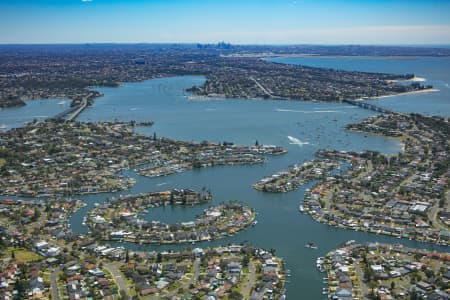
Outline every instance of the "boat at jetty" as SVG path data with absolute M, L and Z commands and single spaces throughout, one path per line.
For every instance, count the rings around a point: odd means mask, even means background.
M 324 266 L 325 258 L 323 257 L 318 257 L 316 261 L 316 265 L 317 269 L 321 272 L 324 272 L 325 270 Z

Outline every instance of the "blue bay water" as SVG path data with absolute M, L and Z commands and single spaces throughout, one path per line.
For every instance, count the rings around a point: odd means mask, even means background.
M 426 79 L 425 85 L 431 84 L 434 88 L 439 90 L 439 92 L 422 93 L 418 94 L 397 96 L 375 100 L 372 100 L 374 104 L 378 104 L 396 111 L 420 113 L 430 115 L 450 116 L 450 58 L 428 57 L 397 58 L 393 57 L 384 58 L 382 57 L 277 57 L 266 59 L 271 62 L 329 68 L 341 70 L 354 71 L 386 73 L 401 74 L 409 74 L 414 73 L 416 77 L 421 77 Z
M 30 122 L 34 120 L 43 120 L 59 113 L 70 107 L 70 100 L 54 99 L 47 99 L 43 100 L 33 100 L 25 101 L 26 105 L 22 107 L 6 108 L 0 109 L 0 130 L 2 131 L 23 126 L 26 123 Z
M 284 258 L 292 275 L 287 286 L 287 296 L 292 299 L 321 299 L 322 275 L 315 268 L 315 258 L 325 254 L 331 249 L 348 240 L 400 242 L 419 247 L 423 244 L 370 234 L 330 228 L 314 221 L 308 216 L 299 213 L 298 206 L 302 199 L 306 187 L 287 194 L 262 193 L 252 189 L 251 185 L 260 178 L 285 168 L 291 164 L 313 158 L 315 151 L 322 148 L 361 151 L 367 149 L 377 150 L 386 153 L 395 153 L 401 151 L 401 147 L 395 140 L 344 131 L 345 124 L 356 122 L 374 114 L 373 112 L 337 103 L 219 99 L 207 100 L 192 100 L 183 90 L 193 85 L 202 84 L 204 77 L 177 77 L 152 80 L 140 83 L 126 83 L 120 89 L 106 88 L 99 90 L 106 95 L 95 102 L 94 106 L 81 114 L 80 121 L 107 120 L 155 120 L 155 126 L 138 128 L 138 132 L 148 135 L 155 134 L 178 139 L 200 141 L 205 140 L 234 142 L 238 144 L 253 144 L 256 140 L 263 144 L 275 144 L 288 148 L 288 155 L 269 157 L 266 164 L 255 166 L 235 166 L 196 170 L 161 178 L 150 179 L 138 176 L 137 185 L 131 189 L 131 193 L 186 187 L 199 190 L 203 187 L 210 188 L 214 196 L 213 205 L 228 200 L 239 200 L 256 208 L 258 224 L 234 236 L 208 243 L 195 244 L 198 246 L 210 246 L 244 242 L 267 248 L 275 248 L 278 254 Z M 190 208 L 168 207 L 154 209 L 147 215 L 148 219 L 175 222 L 191 220 L 210 204 Z M 173 249 L 195 246 L 166 246 L 162 247 L 128 244 L 129 248 L 142 250 Z M 81 232 L 87 230 L 78 224 L 83 212 L 73 217 L 72 227 Z M 319 245 L 319 250 L 314 251 L 304 247 L 307 242 L 314 242 Z M 304 145 L 293 144 L 289 137 L 299 139 Z M 92 201 L 102 201 L 99 196 L 92 195 Z M 131 169 L 127 174 L 136 175 Z
M 336 103 L 215 99 L 211 100 L 192 100 L 184 90 L 192 86 L 201 84 L 205 79 L 197 76 L 187 76 L 149 80 L 141 83 L 126 83 L 118 88 L 97 88 L 106 96 L 96 99 L 92 107 L 85 110 L 79 117 L 78 121 L 149 121 L 155 121 L 154 126 L 137 128 L 141 134 L 163 136 L 177 139 L 197 141 L 208 140 L 218 142 L 227 141 L 239 144 L 254 144 L 257 139 L 260 144 L 275 144 L 288 148 L 287 155 L 268 157 L 266 164 L 249 166 L 231 166 L 200 169 L 158 178 L 148 178 L 137 175 L 132 168 L 123 172 L 137 179 L 137 184 L 131 190 L 116 193 L 80 196 L 88 205 L 74 214 L 69 221 L 75 233 L 87 233 L 87 228 L 81 224 L 84 216 L 89 209 L 113 195 L 136 193 L 175 188 L 210 189 L 214 197 L 212 205 L 229 200 L 243 201 L 256 209 L 258 224 L 233 236 L 212 242 L 195 244 L 202 247 L 238 243 L 247 243 L 266 248 L 274 248 L 279 256 L 284 258 L 292 276 L 287 284 L 287 295 L 289 299 L 326 299 L 321 295 L 323 275 L 315 269 L 315 260 L 340 244 L 351 239 L 361 242 L 372 241 L 400 243 L 410 246 L 443 250 L 448 249 L 432 245 L 384 236 L 338 229 L 315 222 L 307 215 L 299 213 L 298 206 L 308 185 L 296 191 L 284 194 L 263 193 L 252 189 L 251 185 L 260 178 L 285 168 L 294 163 L 298 163 L 314 157 L 314 152 L 322 148 L 362 151 L 368 149 L 389 153 L 401 152 L 401 146 L 396 140 L 344 131 L 343 127 L 349 123 L 357 122 L 375 113 L 348 105 Z M 146 218 L 169 222 L 190 221 L 210 204 L 191 207 L 165 207 L 151 210 Z M 195 245 L 158 246 L 121 244 L 131 249 L 147 250 L 176 249 Z M 305 248 L 307 242 L 315 242 L 319 247 L 318 251 Z M 410 107 L 417 108 L 415 101 L 411 99 Z M 433 74 L 418 74 L 431 79 Z M 403 96 L 405 102 L 412 96 Z M 395 73 L 404 73 L 402 68 Z M 303 143 L 295 143 L 296 139 Z

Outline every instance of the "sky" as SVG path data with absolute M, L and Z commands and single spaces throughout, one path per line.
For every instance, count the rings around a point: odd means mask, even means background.
M 361 44 L 399 45 L 450 44 L 450 1 L 434 0 L 292 0 L 0 0 L 0 44 L 23 43 L 213 43 L 223 41 L 238 44 Z

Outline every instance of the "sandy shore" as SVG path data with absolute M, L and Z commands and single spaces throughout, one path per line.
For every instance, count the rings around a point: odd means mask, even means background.
M 413 94 L 417 94 L 433 92 L 438 92 L 441 90 L 435 89 L 425 89 L 421 90 L 413 91 L 401 93 L 389 95 L 380 96 L 376 97 L 371 97 L 364 99 L 358 99 L 361 100 L 365 100 L 369 99 L 370 100 L 386 98 L 398 96 L 409 95 Z
M 414 78 L 403 80 L 385 80 L 389 83 L 406 82 L 425 82 L 426 80 L 426 78 L 420 77 L 412 77 Z
M 416 60 L 416 57 L 412 56 L 398 56 L 392 55 L 388 56 L 366 55 L 368 56 L 360 55 L 329 55 L 310 53 L 281 53 L 264 52 L 260 53 L 238 53 L 226 55 L 221 55 L 221 57 L 228 57 L 251 58 L 274 58 L 278 57 L 285 58 L 328 58 L 335 59 L 333 58 L 344 59 L 359 59 L 382 60 Z
M 405 81 L 420 82 L 425 82 L 426 80 L 426 78 L 420 77 L 414 77 L 411 79 Z
M 304 58 L 319 58 L 332 59 L 336 59 L 371 60 L 416 60 L 416 57 L 404 56 L 382 56 L 370 55 L 366 56 L 362 55 L 333 55 L 311 54 L 273 54 L 271 57 Z
M 360 101 L 369 100 L 373 100 L 392 97 L 399 96 L 415 94 L 427 93 L 434 92 L 439 92 L 439 89 L 429 88 L 431 89 L 425 89 L 406 92 L 402 93 L 372 97 L 370 97 L 355 99 Z M 209 95 L 205 96 L 195 95 L 188 96 L 184 96 L 190 101 L 221 101 L 231 99 L 238 99 L 224 96 L 226 95 Z M 243 100 L 272 100 L 274 99 L 254 98 L 244 98 Z M 417 77 L 412 78 L 414 79 L 410 79 L 410 81 L 422 81 L 426 80 L 425 78 Z M 315 101 L 313 100 L 297 100 L 300 101 Z M 288 101 L 293 99 L 289 99 L 279 98 Z
M 233 100 L 272 100 L 274 99 L 254 98 L 238 98 L 228 97 L 225 95 L 208 95 L 204 96 L 200 95 L 192 95 L 190 96 L 186 96 L 186 98 L 190 101 L 214 101 Z M 290 99 L 285 99 L 288 100 Z

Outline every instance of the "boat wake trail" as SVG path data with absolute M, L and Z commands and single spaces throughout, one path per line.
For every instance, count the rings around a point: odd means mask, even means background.
M 290 142 L 289 144 L 301 146 L 306 145 L 312 145 L 308 142 L 303 142 L 299 139 L 291 136 L 287 136 L 287 138 L 288 138 Z

